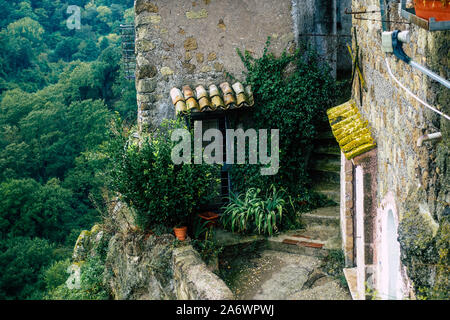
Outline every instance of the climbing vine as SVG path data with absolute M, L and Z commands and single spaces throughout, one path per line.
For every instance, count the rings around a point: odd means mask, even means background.
M 252 126 L 256 129 L 279 129 L 280 155 L 280 168 L 278 174 L 271 176 L 261 176 L 257 165 L 234 165 L 231 173 L 233 184 L 233 189 L 238 192 L 244 191 L 251 187 L 262 187 L 274 184 L 287 190 L 289 194 L 302 201 L 308 202 L 312 200 L 310 195 L 307 191 L 306 186 L 309 181 L 307 171 L 307 162 L 313 146 L 313 141 L 321 127 L 325 127 L 325 110 L 331 106 L 336 98 L 336 83 L 329 73 L 330 69 L 323 61 L 319 61 L 318 55 L 312 50 L 306 47 L 291 54 L 284 52 L 279 58 L 269 52 L 270 38 L 268 38 L 261 58 L 253 58 L 248 51 L 243 53 L 238 49 L 237 51 L 247 69 L 246 76 L 247 83 L 251 85 L 254 93 L 255 105 L 252 115 Z

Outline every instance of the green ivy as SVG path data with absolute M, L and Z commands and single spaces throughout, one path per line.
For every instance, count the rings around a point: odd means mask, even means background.
M 247 83 L 251 85 L 254 93 L 255 106 L 252 112 L 252 127 L 256 129 L 280 129 L 280 168 L 278 174 L 271 176 L 260 176 L 258 165 L 234 165 L 231 171 L 233 189 L 237 192 L 245 192 L 248 188 L 275 185 L 282 187 L 292 196 L 298 200 L 303 202 L 311 200 L 311 196 L 307 189 L 309 181 L 306 162 L 313 147 L 313 142 L 321 126 L 325 127 L 326 110 L 333 105 L 337 95 L 336 84 L 330 73 L 329 67 L 318 59 L 318 55 L 307 47 L 303 51 L 298 50 L 293 54 L 283 53 L 279 58 L 268 51 L 270 44 L 270 37 L 266 44 L 262 57 L 258 58 L 252 57 L 249 52 L 242 52 L 237 50 L 247 70 L 246 77 Z

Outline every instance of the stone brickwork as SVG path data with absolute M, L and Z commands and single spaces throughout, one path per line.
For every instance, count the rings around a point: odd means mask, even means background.
M 235 1 L 231 0 L 213 1 L 189 1 L 161 0 L 157 1 L 135 0 L 136 53 L 137 57 L 136 82 L 138 106 L 138 120 L 140 132 L 150 131 L 165 118 L 173 118 L 175 114 L 169 95 L 170 88 L 188 84 L 194 87 L 200 84 L 204 86 L 220 83 L 226 79 L 226 71 L 235 76 L 239 80 L 243 79 L 244 66 L 236 52 L 236 48 L 249 51 L 257 56 L 261 56 L 267 37 L 272 36 L 271 49 L 279 54 L 285 49 L 292 51 L 295 47 L 295 42 L 291 18 L 291 0 Z
M 175 238 L 172 234 L 168 234 L 157 236 L 150 236 L 138 231 L 130 229 L 125 232 L 117 232 L 112 235 L 109 242 L 105 266 L 104 283 L 111 292 L 114 299 L 119 300 L 227 300 L 234 299 L 232 292 L 220 278 L 209 269 L 192 246 L 187 242 L 175 247 L 173 243 Z M 86 248 L 90 255 L 95 249 Z M 74 262 L 73 267 L 78 267 Z M 76 269 L 72 274 L 76 274 Z
M 341 212 L 340 215 L 340 221 L 342 240 L 342 244 L 345 260 L 345 265 L 351 268 L 354 264 L 354 226 L 353 222 L 354 216 L 354 205 L 353 201 L 354 197 L 353 183 L 354 177 L 352 161 L 346 159 L 343 153 L 341 155 L 341 195 L 340 208 Z
M 300 42 L 306 42 L 312 45 L 324 59 L 328 62 L 332 69 L 333 75 L 340 77 L 341 74 L 347 74 L 350 69 L 351 61 L 346 45 L 351 42 L 350 34 L 352 19 L 350 15 L 345 14 L 345 8 L 351 7 L 351 0 L 293 0 L 293 14 L 294 30 Z
M 381 37 L 382 27 L 379 21 L 353 19 L 353 24 L 356 28 L 358 43 L 360 47 L 360 58 L 363 76 L 367 87 L 361 89 L 358 81 L 354 82 L 353 95 L 364 118 L 368 120 L 371 131 L 377 144 L 377 176 L 374 197 L 375 207 L 380 207 L 387 193 L 391 193 L 398 209 L 396 218 L 402 225 L 402 219 L 406 212 L 414 212 L 414 215 L 423 216 L 435 234 L 444 218 L 444 213 L 450 202 L 448 160 L 450 155 L 449 148 L 449 121 L 430 111 L 410 96 L 391 79 L 385 61 L 386 56 L 392 71 L 402 84 L 431 105 L 449 114 L 450 97 L 449 90 L 393 56 L 384 54 L 381 49 Z M 410 30 L 411 42 L 404 45 L 405 52 L 415 61 L 429 68 L 445 78 L 449 78 L 449 53 L 450 31 L 430 32 L 415 25 L 390 23 L 389 30 Z M 352 0 L 352 10 L 379 10 L 379 0 Z M 443 135 L 442 142 L 430 141 L 417 146 L 417 141 L 422 135 L 441 131 Z M 404 21 L 398 14 L 398 4 L 392 3 L 389 12 L 389 21 Z M 405 250 L 404 243 L 400 243 L 402 251 L 402 263 L 411 260 Z M 375 246 L 372 258 L 373 262 L 378 261 L 379 249 Z M 374 226 L 374 233 L 384 233 L 383 228 Z M 371 19 L 381 19 L 379 14 L 365 15 Z M 373 279 L 369 285 L 375 286 L 377 279 Z M 410 271 L 408 277 L 414 276 Z
M 256 57 L 261 57 L 268 36 L 272 37 L 270 50 L 279 55 L 284 50 L 293 53 L 298 42 L 305 39 L 302 34 L 314 33 L 321 34 L 349 34 L 350 30 L 349 17 L 342 14 L 345 6 L 349 6 L 350 0 L 311 0 L 307 1 L 293 0 L 219 0 L 180 1 L 176 0 L 135 0 L 135 13 L 136 79 L 139 133 L 151 131 L 165 118 L 173 118 L 175 114 L 169 95 L 169 89 L 189 84 L 193 89 L 198 85 L 207 86 L 225 81 L 227 73 L 235 76 L 237 80 L 244 81 L 244 66 L 236 52 L 237 48 L 248 51 Z M 317 37 L 313 43 L 324 58 L 334 66 L 337 64 L 336 54 L 338 37 Z M 340 50 L 339 68 L 349 68 L 348 52 Z

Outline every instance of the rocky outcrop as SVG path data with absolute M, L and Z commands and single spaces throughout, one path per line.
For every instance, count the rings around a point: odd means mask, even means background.
M 107 228 L 103 225 L 95 225 L 90 231 L 86 230 L 82 231 L 75 245 L 73 256 L 73 263 L 69 268 L 70 276 L 66 283 L 68 289 L 80 289 L 81 267 L 85 261 L 98 256 L 105 266 L 103 277 L 104 286 L 114 299 L 123 300 L 165 300 L 184 299 L 195 300 L 234 299 L 231 291 L 219 277 L 210 271 L 197 252 L 190 244 L 188 239 L 182 243 L 176 242 L 173 234 L 153 235 L 146 234 L 130 224 L 124 223 L 125 218 L 129 223 L 132 219 L 132 212 L 116 205 L 113 211 L 113 223 L 123 222 L 115 228 Z
M 152 236 L 146 238 L 143 233 L 129 231 L 126 233 L 118 233 L 113 236 L 109 243 L 107 256 L 105 266 L 105 283 L 111 290 L 112 294 L 115 299 L 145 299 L 150 300 L 175 299 L 173 281 L 172 258 L 174 237 L 172 235 Z

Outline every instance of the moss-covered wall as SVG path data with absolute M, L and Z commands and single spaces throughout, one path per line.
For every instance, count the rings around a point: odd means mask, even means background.
M 448 295 L 448 219 L 444 216 L 449 209 L 450 200 L 449 141 L 450 121 L 427 109 L 398 86 L 388 74 L 385 57 L 398 80 L 418 96 L 445 113 L 450 114 L 450 91 L 428 77 L 391 55 L 387 55 L 381 51 L 381 35 L 382 29 L 379 14 L 372 14 L 365 20 L 353 19 L 360 51 L 360 61 L 366 87 L 361 89 L 356 81 L 353 93 L 358 103 L 360 111 L 367 120 L 377 143 L 378 157 L 377 206 L 390 191 L 394 196 L 398 212 L 399 226 L 398 230 L 401 249 L 402 262 L 413 285 L 416 296 L 433 298 L 444 294 Z M 448 79 L 450 75 L 449 69 L 450 53 L 450 31 L 430 32 L 413 24 L 391 23 L 388 30 L 410 30 L 411 42 L 404 45 L 404 50 L 412 59 Z M 353 0 L 352 7 L 354 11 L 379 9 L 379 0 Z M 442 141 L 428 141 L 417 147 L 417 141 L 421 135 L 442 131 L 443 137 Z M 388 20 L 397 21 L 406 21 L 398 16 L 398 5 L 392 2 Z M 447 289 L 440 293 L 435 290 L 446 285 Z

